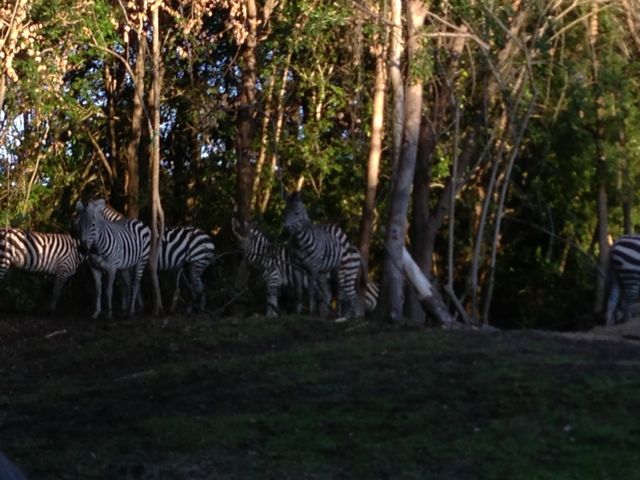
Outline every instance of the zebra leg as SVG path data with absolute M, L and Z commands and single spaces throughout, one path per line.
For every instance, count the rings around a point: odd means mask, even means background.
M 101 312 L 102 283 L 102 270 L 92 267 L 91 269 L 92 275 L 94 279 L 95 291 L 95 302 L 94 313 L 91 315 L 94 320 L 98 318 Z
M 189 268 L 190 278 L 190 288 L 192 295 L 193 302 L 197 309 L 201 312 L 205 310 L 205 303 L 206 301 L 204 293 L 204 285 L 201 276 L 203 272 L 201 270 L 197 270 L 193 268 Z
M 325 275 L 320 275 L 318 278 L 317 290 L 319 294 L 320 299 L 319 312 L 319 316 L 321 319 L 325 319 L 329 316 L 331 296 L 331 291 L 328 277 Z
M 112 319 L 112 304 L 113 286 L 115 279 L 116 274 L 116 270 L 109 270 L 105 273 L 107 273 L 107 281 L 105 293 L 106 294 L 107 312 L 107 319 Z
M 303 310 L 304 296 L 304 281 L 309 279 L 305 279 L 307 277 L 300 274 L 294 274 L 295 275 L 299 275 L 294 278 L 295 288 L 295 302 L 296 300 L 295 309 L 295 313 L 301 314 Z
M 47 309 L 50 312 L 54 312 L 56 308 L 62 289 L 68 278 L 66 275 L 55 275 L 54 285 L 51 294 Z
M 140 294 L 140 288 L 141 280 L 146 264 L 145 262 L 141 262 L 141 263 L 137 265 L 133 282 L 133 286 L 132 297 L 130 304 L 129 311 L 129 316 L 134 315 L 137 301 L 138 297 Z
M 121 310 L 124 314 L 127 312 L 131 299 L 130 300 L 131 290 L 131 273 L 129 269 L 123 269 L 117 272 L 120 277 L 121 285 Z
M 627 285 L 623 285 L 623 314 L 624 322 L 629 322 L 632 318 L 631 308 L 636 301 L 640 292 L 640 285 L 636 282 L 631 283 L 633 284 Z
M 613 278 L 607 304 L 606 313 L 606 326 L 613 326 L 615 323 L 615 318 L 616 308 L 618 304 L 620 297 L 620 287 L 619 283 L 617 279 Z
M 266 294 L 267 309 L 266 313 L 267 317 L 274 317 L 278 316 L 279 312 L 278 307 L 278 300 L 279 286 L 267 286 L 267 296 Z
M 308 278 L 309 283 L 307 289 L 308 300 L 309 310 L 309 315 L 315 315 L 318 313 L 317 308 L 316 297 L 316 293 L 318 288 L 317 284 L 318 278 L 314 273 L 310 272 L 309 271 Z
M 177 305 L 179 299 L 180 293 L 180 280 L 183 270 L 181 267 L 177 272 L 176 274 L 174 291 L 173 293 L 172 300 L 170 308 L 170 312 L 173 313 L 176 311 Z

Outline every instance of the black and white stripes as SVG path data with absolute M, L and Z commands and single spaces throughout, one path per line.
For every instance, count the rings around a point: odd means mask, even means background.
M 70 276 L 74 275 L 84 258 L 78 250 L 78 243 L 71 235 L 59 233 L 43 233 L 27 231 L 15 228 L 2 228 L 0 232 L 0 281 L 4 278 L 10 267 L 36 273 L 52 274 L 55 278 L 54 284 L 48 304 L 48 310 L 55 310 L 62 288 Z
M 128 314 L 132 316 L 134 312 L 140 288 L 140 281 L 149 258 L 150 242 L 150 230 L 140 222 L 136 220 L 122 220 L 115 222 L 111 222 L 106 219 L 104 212 L 106 204 L 104 200 L 90 201 L 86 207 L 80 201 L 77 206 L 78 214 L 76 225 L 81 251 L 88 255 L 96 289 L 93 318 L 97 318 L 101 312 L 102 273 L 107 273 L 106 296 L 108 318 L 112 317 L 112 301 L 113 285 L 116 272 L 131 269 L 133 274 L 133 283 L 130 289 L 126 287 L 125 291 L 128 295 Z
M 210 236 L 202 230 L 192 226 L 165 228 L 161 242 L 157 268 L 159 272 L 174 272 L 176 276 L 170 311 L 175 311 L 180 294 L 180 282 L 183 272 L 186 276 L 192 301 L 199 310 L 204 310 L 205 304 L 204 286 L 202 280 L 202 276 L 207 267 L 212 263 L 215 253 L 214 243 Z M 117 221 L 126 218 L 121 213 L 107 205 L 104 211 L 106 220 Z M 192 305 L 188 303 L 187 310 L 191 311 Z
M 285 291 L 294 292 L 296 300 L 295 312 L 301 313 L 303 306 L 303 293 L 308 287 L 308 278 L 302 267 L 294 263 L 284 245 L 279 244 L 272 240 L 253 223 L 238 222 L 234 217 L 232 221 L 232 229 L 238 240 L 248 264 L 255 269 L 259 271 L 266 288 L 267 316 L 275 316 L 281 313 L 278 300 L 280 295 Z
M 361 268 L 354 269 L 350 266 L 358 263 L 362 266 L 358 250 L 351 246 L 345 233 L 336 225 L 318 224 L 311 222 L 299 192 L 295 192 L 287 197 L 284 212 L 283 227 L 292 236 L 292 255 L 305 269 L 309 277 L 309 292 L 310 312 L 315 313 L 315 291 L 322 300 L 319 311 L 321 317 L 326 316 L 331 298 L 327 275 L 338 285 L 338 305 L 349 307 L 346 316 L 358 316 L 362 315 L 360 300 L 357 294 L 358 286 L 358 279 L 362 278 L 364 286 L 366 282 L 366 274 L 360 275 Z
M 625 321 L 631 320 L 631 308 L 634 302 L 636 302 L 640 291 L 640 235 L 626 235 L 619 238 L 610 249 L 610 264 L 609 268 L 610 282 L 610 290 L 606 313 L 606 325 L 613 325 L 615 322 L 615 312 L 620 302 L 621 304 Z

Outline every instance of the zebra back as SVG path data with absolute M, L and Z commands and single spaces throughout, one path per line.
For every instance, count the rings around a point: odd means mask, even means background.
M 30 272 L 51 274 L 66 277 L 73 275 L 84 258 L 79 252 L 78 243 L 71 235 L 60 233 L 44 233 L 28 231 L 15 228 L 0 229 L 0 278 L 4 277 L 10 266 Z
M 208 267 L 214 257 L 215 249 L 212 239 L 207 233 L 193 226 L 184 227 L 169 227 L 164 230 L 160 245 L 160 251 L 158 257 L 158 271 L 177 270 L 187 265 L 202 272 Z M 116 222 L 126 218 L 123 214 L 107 204 L 104 210 L 104 218 L 111 222 Z
M 158 269 L 162 271 L 178 269 L 188 265 L 192 268 L 197 268 L 203 271 L 211 262 L 214 257 L 215 249 L 213 242 L 210 236 L 200 229 L 190 226 L 185 227 L 173 227 L 165 229 L 162 239 L 159 256 L 158 265 Z

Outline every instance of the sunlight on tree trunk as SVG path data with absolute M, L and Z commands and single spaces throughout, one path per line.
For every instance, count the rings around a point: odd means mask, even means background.
M 420 51 L 419 30 L 423 24 L 427 13 L 427 6 L 420 0 L 409 0 L 407 4 L 407 58 L 409 77 L 405 98 L 405 115 L 403 133 L 402 155 L 393 182 L 385 242 L 386 249 L 381 297 L 381 307 L 383 316 L 397 322 L 402 320 L 404 275 L 402 268 L 402 255 L 407 227 L 407 217 L 410 193 L 414 175 L 420 128 L 423 87 L 422 79 L 411 73 Z
M 152 103 L 152 124 L 153 128 L 151 138 L 151 159 L 150 163 L 151 173 L 151 220 L 150 224 L 151 236 L 151 250 L 149 262 L 149 267 L 153 288 L 153 312 L 155 316 L 162 313 L 163 308 L 157 271 L 160 247 L 164 230 L 164 214 L 161 203 L 160 192 L 160 132 L 160 107 L 162 80 L 161 54 L 160 41 L 158 4 L 156 2 L 152 8 L 152 60 L 153 64 Z
M 361 218 L 359 247 L 365 267 L 365 271 L 368 271 L 369 255 L 373 230 L 373 224 L 375 209 L 375 203 L 379 180 L 380 162 L 384 129 L 384 109 L 386 98 L 385 49 L 378 32 L 374 36 L 374 44 L 372 48 L 376 61 L 373 101 L 371 119 L 371 131 L 370 146 L 367 165 L 365 196 Z
M 405 40 L 402 22 L 402 0 L 391 0 L 391 22 L 392 26 L 390 36 L 390 41 L 389 76 L 391 81 L 393 96 L 392 123 L 392 143 L 391 168 L 392 174 L 396 173 L 401 153 L 404 118 L 404 83 L 402 71 L 402 56 L 404 52 L 405 44 Z

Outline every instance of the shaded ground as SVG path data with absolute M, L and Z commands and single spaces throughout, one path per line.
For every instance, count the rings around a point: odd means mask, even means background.
M 640 455 L 640 348 L 627 326 L 611 329 L 628 336 L 608 340 L 601 331 L 569 336 L 532 332 L 480 332 L 398 328 L 366 322 L 338 324 L 296 317 L 209 320 L 203 317 L 140 318 L 107 322 L 74 317 L 12 316 L 0 320 L 0 449 L 22 466 L 31 479 L 236 479 L 252 478 L 533 479 L 636 479 Z

